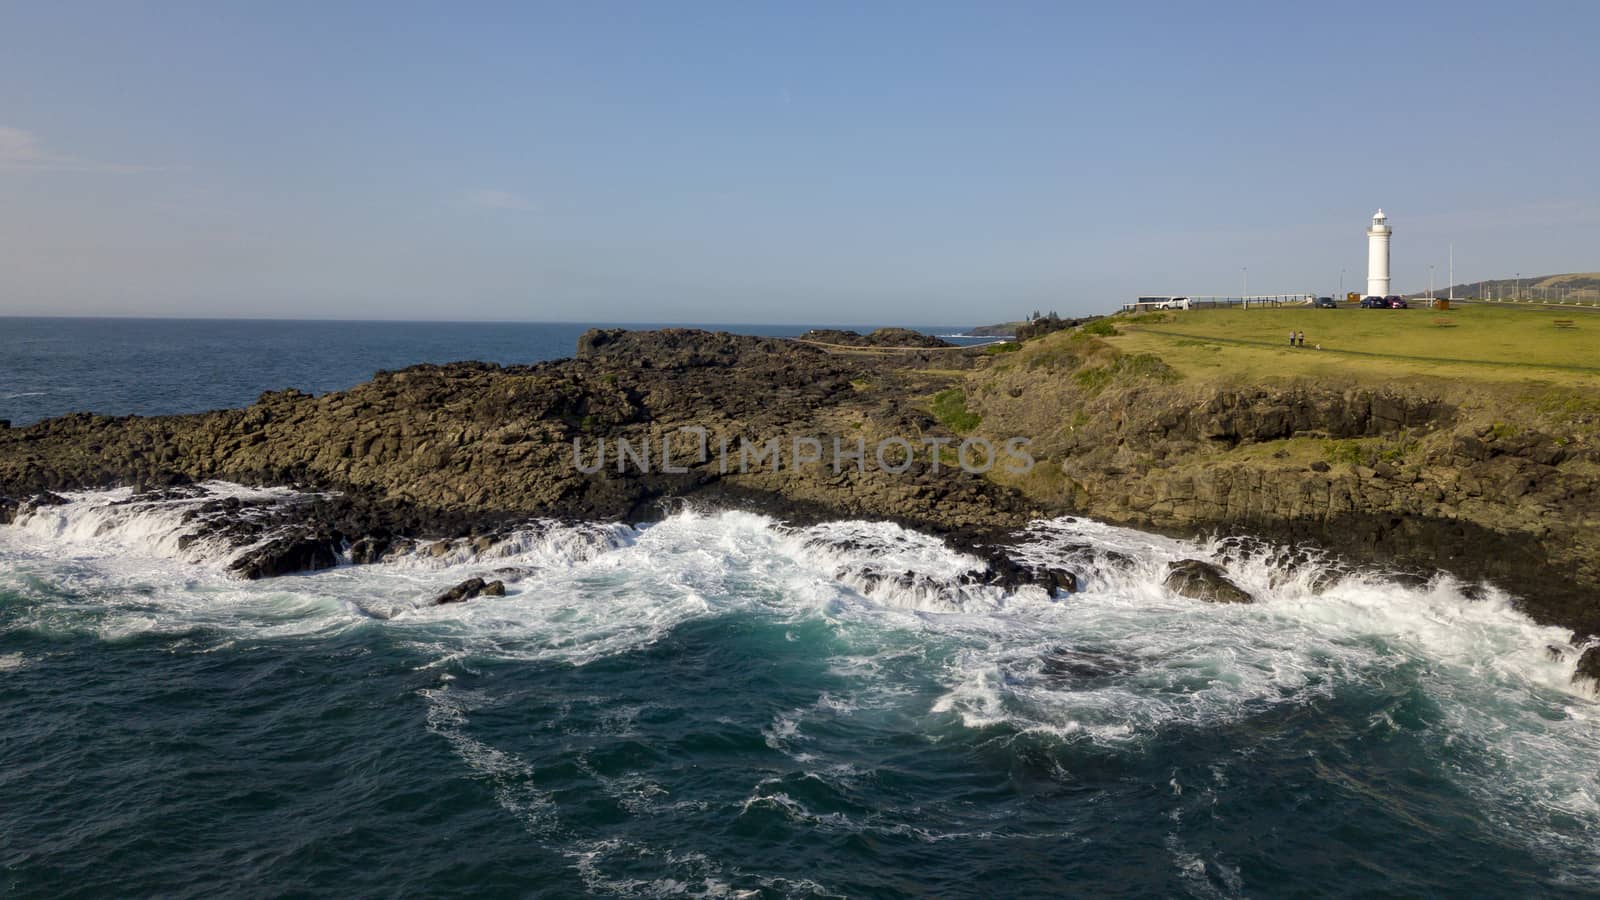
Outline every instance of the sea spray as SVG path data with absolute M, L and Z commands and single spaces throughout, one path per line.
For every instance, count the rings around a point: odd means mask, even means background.
M 754 514 L 683 512 L 644 527 L 532 522 L 482 546 L 458 541 L 437 556 L 423 544 L 387 562 L 245 583 L 191 545 L 177 547 L 186 498 L 111 509 L 127 492 L 74 495 L 43 517 L 0 529 L 0 677 L 15 680 L 63 670 L 62 649 L 101 657 L 94 670 L 112 673 L 132 653 L 145 673 L 192 659 L 206 666 L 247 666 L 292 659 L 301 671 L 336 665 L 345 705 L 328 710 L 329 729 L 370 707 L 392 717 L 415 699 L 439 776 L 466 780 L 567 875 L 595 885 L 711 883 L 741 889 L 806 884 L 837 893 L 871 892 L 848 871 L 803 862 L 838 840 L 869 840 L 879 865 L 914 872 L 909 847 L 935 845 L 973 871 L 1047 847 L 1043 859 L 1075 861 L 1092 883 L 1142 839 L 1132 823 L 1146 822 L 1163 857 L 1142 876 L 1151 890 L 1176 890 L 1193 879 L 1268 893 L 1295 888 L 1253 849 L 1230 840 L 1247 808 L 1259 823 L 1278 821 L 1288 789 L 1319 819 L 1285 819 L 1269 828 L 1304 831 L 1323 853 L 1380 857 L 1408 846 L 1399 833 L 1384 847 L 1357 846 L 1322 822 L 1349 819 L 1378 834 L 1400 813 L 1422 821 L 1446 860 L 1491 840 L 1499 857 L 1539 860 L 1500 873 L 1525 891 L 1579 884 L 1600 858 L 1586 838 L 1600 827 L 1595 703 L 1570 687 L 1574 654 L 1548 652 L 1568 635 L 1530 622 L 1501 591 L 1440 576 L 1424 582 L 1348 567 L 1304 549 L 1220 540 L 1183 541 L 1075 518 L 1036 522 L 1008 552 L 1022 561 L 1072 568 L 1083 590 L 1066 598 L 961 583 L 980 558 L 894 524 L 849 521 L 794 528 Z M 1176 596 L 1162 585 L 1167 564 L 1186 557 L 1212 560 L 1259 601 L 1220 607 Z M 287 688 L 313 706 L 329 683 L 276 671 L 204 715 L 231 722 Z M 507 597 L 432 608 L 427 599 L 464 578 L 503 568 L 521 569 Z M 1020 861 L 995 883 L 1022 893 L 1042 888 L 1044 873 Z M 764 839 L 792 848 L 787 862 L 746 854 Z M 53 746 L 43 735 L 16 746 L 35 755 Z M 1491 838 L 1474 830 L 1479 819 L 1499 823 Z M 418 738 L 389 734 L 384 744 L 405 747 Z M 427 793 L 459 793 L 448 780 Z M 1096 849 L 1118 834 L 1122 850 Z

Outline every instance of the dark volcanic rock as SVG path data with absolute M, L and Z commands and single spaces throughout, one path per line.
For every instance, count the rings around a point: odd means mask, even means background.
M 1165 581 L 1166 587 L 1183 596 L 1214 603 L 1254 603 L 1254 597 L 1231 581 L 1220 568 L 1211 563 L 1195 559 L 1186 559 L 1169 564 L 1169 573 Z
M 1076 592 L 1078 582 L 1075 574 L 1064 569 L 1046 566 L 1036 566 L 1015 561 L 1002 550 L 989 551 L 985 557 L 986 569 L 968 572 L 962 580 L 968 583 L 981 583 L 998 587 L 1010 594 L 1025 586 L 1036 586 L 1042 588 L 1050 597 L 1058 599 Z
M 10 524 L 23 513 L 33 509 L 44 507 L 64 505 L 71 502 L 67 499 L 51 492 L 46 491 L 34 495 L 23 501 L 19 502 L 7 497 L 0 496 L 0 525 Z
M 484 592 L 487 586 L 484 580 L 478 577 L 473 577 L 462 582 L 437 597 L 432 601 L 434 605 L 442 605 L 461 602 L 477 597 Z M 503 595 L 504 588 L 503 583 L 498 581 L 493 583 L 500 585 L 500 590 Z
M 352 544 L 350 549 L 351 563 L 356 564 L 369 564 L 379 562 L 392 545 L 392 540 L 387 534 L 376 534 L 363 537 Z
M 1572 680 L 1574 684 L 1588 683 L 1591 690 L 1600 691 L 1600 645 L 1585 650 L 1578 660 Z
M 808 436 L 830 450 L 836 437 L 851 445 L 858 433 L 871 442 L 892 433 L 910 438 L 947 433 L 922 410 L 919 354 L 841 355 L 795 341 L 683 329 L 639 332 L 605 328 L 584 334 L 577 358 L 515 368 L 475 363 L 424 365 L 383 373 L 349 391 L 313 396 L 297 391 L 267 392 L 250 408 L 172 417 L 67 416 L 0 433 L 0 494 L 19 499 L 42 490 L 161 485 L 212 479 L 333 492 L 301 518 L 355 537 L 386 530 L 403 537 L 467 536 L 506 522 L 539 518 L 648 522 L 678 497 L 747 503 L 750 497 L 765 497 L 764 511 L 791 520 L 857 517 L 888 518 L 937 532 L 960 527 L 1016 527 L 1030 510 L 1017 491 L 958 469 L 887 474 L 870 465 L 836 471 L 825 463 L 795 465 L 791 437 Z M 982 357 L 956 348 L 940 354 L 942 366 L 966 365 Z M 770 441 L 782 442 L 782 464 L 758 461 Z M 624 440 L 647 464 L 622 464 Z M 599 469 L 582 463 L 596 459 L 602 441 L 605 454 Z M 908 413 L 921 413 L 916 423 L 900 424 Z M 359 558 L 370 559 L 379 551 L 363 547 Z M 753 447 L 758 451 L 745 466 L 742 454 Z
M 850 330 L 815 329 L 806 333 L 802 339 L 823 343 L 847 346 L 878 347 L 946 348 L 956 346 L 937 337 L 905 328 L 887 327 L 877 329 L 866 335 Z
M 577 352 L 577 359 L 610 359 L 627 362 L 630 366 L 653 369 L 669 369 L 760 364 L 762 357 L 781 356 L 802 364 L 809 358 L 816 361 L 826 360 L 829 356 L 823 350 L 786 340 L 680 328 L 669 328 L 651 331 L 633 331 L 625 329 L 591 329 L 580 336 Z
M 330 568 L 337 565 L 341 542 L 337 536 L 323 535 L 310 535 L 301 533 L 276 539 L 247 552 L 230 565 L 230 570 L 247 579 L 254 580 Z
M 160 492 L 166 489 L 176 488 L 191 485 L 193 480 L 183 473 L 164 470 L 158 470 L 141 475 L 135 482 L 134 489 L 135 495 Z
M 480 592 L 480 596 L 499 597 L 505 596 L 506 592 L 506 587 L 503 581 L 499 580 L 495 580 L 486 583 Z

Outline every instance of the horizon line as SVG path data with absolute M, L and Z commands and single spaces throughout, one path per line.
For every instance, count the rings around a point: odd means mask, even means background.
M 264 322 L 312 322 L 370 324 L 483 324 L 584 325 L 597 327 L 646 325 L 669 327 L 687 327 L 713 325 L 779 327 L 911 327 L 906 325 L 889 325 L 882 322 L 757 322 L 694 320 L 668 321 L 636 321 L 483 319 L 376 319 L 321 317 L 236 316 L 93 315 L 0 313 L 0 319 L 120 320 L 149 321 Z M 991 323 L 977 322 L 976 327 L 988 324 L 1004 324 L 1024 318 Z

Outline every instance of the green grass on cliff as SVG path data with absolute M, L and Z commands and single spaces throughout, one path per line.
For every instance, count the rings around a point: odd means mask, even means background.
M 1182 376 L 1156 355 L 1147 353 L 1118 355 L 1111 364 L 1101 367 L 1082 368 L 1073 374 L 1073 380 L 1079 385 L 1090 390 L 1100 390 L 1120 379 L 1124 381 L 1142 379 L 1152 380 L 1162 383 L 1172 383 L 1181 380 Z
M 1395 310 L 1331 309 L 1196 310 L 1180 312 L 1159 323 L 1126 323 L 1109 343 L 1126 353 L 1154 353 L 1186 376 L 1234 379 L 1263 379 L 1287 377 L 1388 378 L 1425 374 L 1471 381 L 1499 382 L 1541 380 L 1554 384 L 1600 386 L 1600 314 L 1460 306 L 1447 312 L 1428 309 Z M 1288 346 L 1289 330 L 1305 332 L 1306 348 Z M 1575 327 L 1556 327 L 1556 320 L 1570 320 Z
M 931 410 L 936 419 L 954 431 L 964 433 L 977 427 L 981 420 L 979 415 L 968 410 L 964 390 L 959 387 L 942 391 L 934 396 L 931 405 Z

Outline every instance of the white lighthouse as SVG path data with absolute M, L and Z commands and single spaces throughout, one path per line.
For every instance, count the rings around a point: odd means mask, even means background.
M 1367 231 L 1369 242 L 1369 258 L 1367 292 L 1368 296 L 1384 297 L 1389 295 L 1390 287 L 1390 242 L 1392 231 L 1381 207 L 1373 217 L 1371 225 Z

